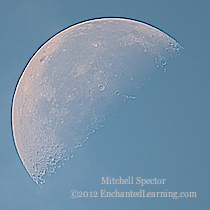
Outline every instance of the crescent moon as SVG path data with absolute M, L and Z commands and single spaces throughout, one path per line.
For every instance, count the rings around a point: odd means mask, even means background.
M 72 157 L 73 152 L 76 148 L 81 147 L 86 140 L 100 127 L 104 125 L 108 113 L 113 113 L 116 107 L 124 100 L 131 99 L 135 99 L 135 92 L 142 86 L 142 82 L 159 66 L 163 68 L 168 59 L 179 54 L 182 48 L 175 40 L 160 30 L 147 24 L 135 20 L 119 18 L 102 18 L 87 21 L 77 24 L 66 29 L 57 34 L 47 41 L 33 56 L 24 70 L 17 85 L 13 99 L 12 112 L 12 127 L 15 144 L 19 155 L 22 162 L 32 179 L 41 187 L 45 181 L 45 176 L 50 174 L 63 165 L 65 161 Z

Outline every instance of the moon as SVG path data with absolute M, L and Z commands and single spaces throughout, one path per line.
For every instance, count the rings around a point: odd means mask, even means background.
M 135 94 L 142 86 L 142 85 L 156 69 L 164 69 L 169 59 L 178 55 L 182 49 L 179 43 L 162 31 L 150 25 L 134 20 L 122 18 L 101 18 L 87 21 L 74 25 L 60 32 L 47 41 L 33 56 L 24 70 L 16 87 L 12 105 L 12 126 L 14 141 L 20 158 L 24 166 L 31 177 L 40 187 L 45 183 L 45 176 L 53 173 L 58 168 L 62 167 L 65 161 L 72 157 L 75 149 L 81 147 L 88 138 L 92 134 L 99 128 L 104 126 L 108 115 L 112 115 L 122 101 L 127 100 L 135 100 Z

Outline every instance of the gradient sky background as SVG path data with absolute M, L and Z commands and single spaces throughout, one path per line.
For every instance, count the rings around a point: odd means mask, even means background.
M 1 36 L 0 49 L 0 127 L 1 134 L 0 161 L 1 168 L 0 175 L 0 209 L 11 210 L 29 210 L 85 209 L 89 210 L 108 209 L 119 210 L 134 209 L 177 209 L 208 210 L 210 206 L 209 176 L 210 146 L 209 142 L 210 130 L 210 61 L 209 56 L 210 12 L 210 1 L 206 0 L 169 0 L 79 0 L 75 1 L 67 0 L 32 0 L 0 0 L 0 32 Z M 38 48 L 52 36 L 61 30 L 69 26 L 82 21 L 98 17 L 111 17 L 109 16 L 131 18 L 146 22 L 162 30 L 177 40 L 184 48 L 183 54 L 169 61 L 166 72 L 158 71 L 138 94 L 138 100 L 126 102 L 118 111 L 117 116 L 109 120 L 104 128 L 97 131 L 84 146 L 75 152 L 75 157 L 68 162 L 65 169 L 58 170 L 56 174 L 52 175 L 42 189 L 35 184 L 25 170 L 17 154 L 13 141 L 11 129 L 11 103 L 15 87 L 20 75 L 28 61 Z M 98 190 L 117 191 L 138 191 L 140 188 L 149 191 L 193 192 L 197 192 L 197 198 L 83 198 L 71 199 L 71 190 L 93 191 Z M 140 187 L 135 185 L 101 186 L 101 176 L 107 176 L 118 177 L 139 176 L 143 178 L 163 178 L 168 180 L 164 186 L 150 186 Z

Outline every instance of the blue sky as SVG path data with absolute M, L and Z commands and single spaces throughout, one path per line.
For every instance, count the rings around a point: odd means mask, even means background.
M 209 164 L 210 104 L 209 39 L 210 27 L 208 23 L 210 16 L 209 12 L 210 2 L 206 0 L 200 1 L 178 0 L 174 1 L 158 0 L 121 0 L 97 1 L 93 0 L 65 1 L 45 0 L 39 1 L 27 1 L 1 0 L 0 5 L 0 28 L 1 32 L 0 53 L 0 117 L 1 142 L 0 153 L 0 209 L 12 210 L 35 209 L 124 209 L 209 209 L 210 204 L 209 199 Z M 109 119 L 104 128 L 97 131 L 84 146 L 75 152 L 75 157 L 66 164 L 65 169 L 60 169 L 48 179 L 44 187 L 40 189 L 32 180 L 24 168 L 19 158 L 14 145 L 11 129 L 11 103 L 16 84 L 25 66 L 31 57 L 42 44 L 59 31 L 69 26 L 82 21 L 98 17 L 110 17 L 110 16 L 136 19 L 150 24 L 162 30 L 177 40 L 185 48 L 181 55 L 171 60 L 167 67 L 167 72 L 158 71 L 138 94 L 138 100 L 126 102 L 119 109 L 116 117 Z M 137 186 L 120 185 L 116 187 L 112 185 L 101 186 L 101 176 L 124 177 L 132 176 L 148 179 L 158 178 L 167 179 L 166 186 L 146 186 L 142 189 L 149 191 L 158 191 L 197 192 L 197 198 L 181 198 L 177 199 L 165 198 L 71 198 L 71 190 L 86 191 L 114 190 L 125 191 L 131 190 L 138 191 L 141 187 Z

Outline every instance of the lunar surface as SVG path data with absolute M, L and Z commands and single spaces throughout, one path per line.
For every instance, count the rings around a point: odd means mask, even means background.
M 41 187 L 45 181 L 45 176 L 49 175 L 62 166 L 66 160 L 72 157 L 75 148 L 81 147 L 91 134 L 104 125 L 108 114 L 112 114 L 117 107 L 123 100 L 135 100 L 135 94 L 141 87 L 155 69 L 164 69 L 169 58 L 174 57 L 179 54 L 182 48 L 175 40 L 163 32 L 151 26 L 141 22 L 133 20 L 120 18 L 103 18 L 83 22 L 68 28 L 55 35 L 40 48 L 31 59 L 23 72 L 17 85 L 13 100 L 12 113 L 12 127 L 15 144 L 19 155 L 22 162 L 32 179 Z

